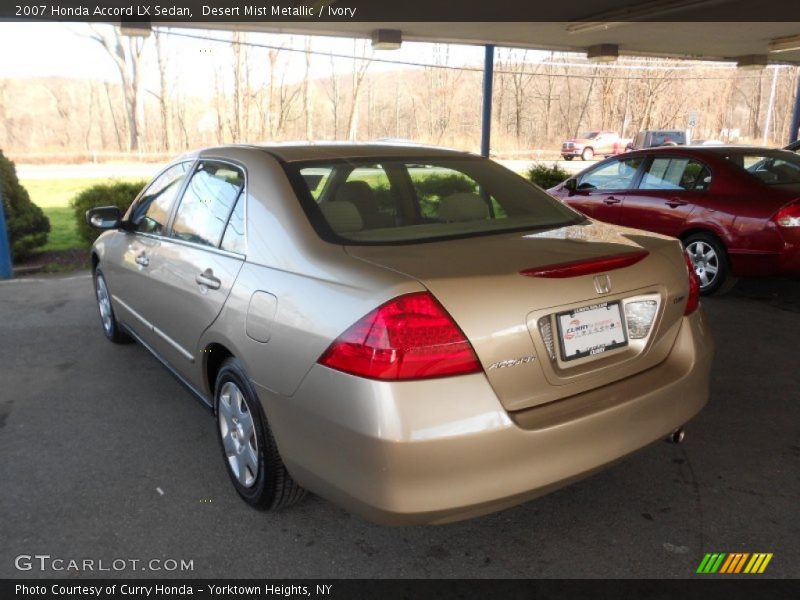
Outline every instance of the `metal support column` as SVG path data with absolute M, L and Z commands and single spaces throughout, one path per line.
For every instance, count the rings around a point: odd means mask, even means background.
M 7 232 L 2 192 L 0 188 L 0 279 L 7 279 L 11 278 L 13 274 L 10 250 L 10 243 Z
M 800 127 L 800 77 L 798 77 L 797 87 L 795 96 L 794 105 L 790 127 L 789 138 L 789 143 L 792 143 L 798 140 L 798 130 Z
M 482 124 L 481 135 L 481 155 L 485 157 L 489 157 L 491 130 L 492 102 L 494 55 L 495 46 L 490 44 L 485 46 L 485 58 L 483 82 Z

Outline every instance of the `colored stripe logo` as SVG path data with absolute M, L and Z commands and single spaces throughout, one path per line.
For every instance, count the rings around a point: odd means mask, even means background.
M 764 573 L 767 566 L 773 557 L 773 553 L 706 553 L 696 571 L 699 574 L 759 574 Z

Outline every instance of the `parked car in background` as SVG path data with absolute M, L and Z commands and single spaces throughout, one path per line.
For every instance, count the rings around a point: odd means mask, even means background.
M 686 132 L 681 130 L 644 130 L 639 132 L 627 146 L 627 150 L 636 150 L 662 146 L 668 146 L 685 145 L 687 141 Z
M 583 160 L 590 160 L 596 155 L 601 155 L 606 157 L 618 154 L 624 152 L 629 141 L 621 139 L 617 133 L 609 131 L 592 131 L 581 134 L 579 137 L 569 139 L 563 142 L 561 148 L 561 155 L 566 160 L 571 160 L 576 157 L 580 157 Z
M 394 524 L 448 522 L 512 506 L 590 474 L 659 439 L 681 437 L 682 426 L 706 404 L 713 345 L 699 298 L 699 284 L 677 240 L 592 222 L 516 174 L 484 158 L 460 152 L 404 145 L 298 145 L 217 147 L 185 155 L 168 165 L 139 195 L 124 217 L 115 206 L 89 209 L 86 221 L 104 230 L 90 252 L 103 334 L 113 342 L 138 339 L 213 411 L 224 465 L 238 494 L 254 508 L 277 508 L 294 503 L 308 489 L 377 521 Z
M 552 188 L 550 192 L 586 215 L 606 222 L 647 230 L 680 238 L 693 262 L 705 295 L 729 288 L 738 276 L 800 274 L 800 157 L 789 151 L 758 147 L 734 146 L 684 146 L 655 148 L 633 152 L 601 162 Z

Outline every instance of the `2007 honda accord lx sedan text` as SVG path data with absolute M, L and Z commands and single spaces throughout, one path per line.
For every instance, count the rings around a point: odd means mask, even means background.
M 105 231 L 91 249 L 96 295 L 105 335 L 114 342 L 139 340 L 214 411 L 224 462 L 238 494 L 253 507 L 274 509 L 292 504 L 309 490 L 380 523 L 447 523 L 512 506 L 588 475 L 657 440 L 673 436 L 706 404 L 713 344 L 699 300 L 698 281 L 677 239 L 591 221 L 510 171 L 486 159 L 466 153 L 408 145 L 308 144 L 209 148 L 171 162 L 140 194 L 125 214 L 112 206 L 88 210 L 88 223 Z

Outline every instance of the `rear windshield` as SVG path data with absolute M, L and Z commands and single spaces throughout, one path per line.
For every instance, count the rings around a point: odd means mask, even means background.
M 392 160 L 378 159 L 296 163 L 285 166 L 310 220 L 322 238 L 336 243 L 380 245 L 402 243 L 417 243 L 457 237 L 467 237 L 512 231 L 556 228 L 583 221 L 584 217 L 567 207 L 521 177 L 489 160 L 477 158 Z
M 685 132 L 681 131 L 660 131 L 658 132 L 652 132 L 651 135 L 650 145 L 653 147 L 669 144 L 685 144 Z
M 768 185 L 793 184 L 800 184 L 800 157 L 792 152 L 776 150 L 777 151 L 769 151 L 746 153 L 732 153 L 725 158 Z

